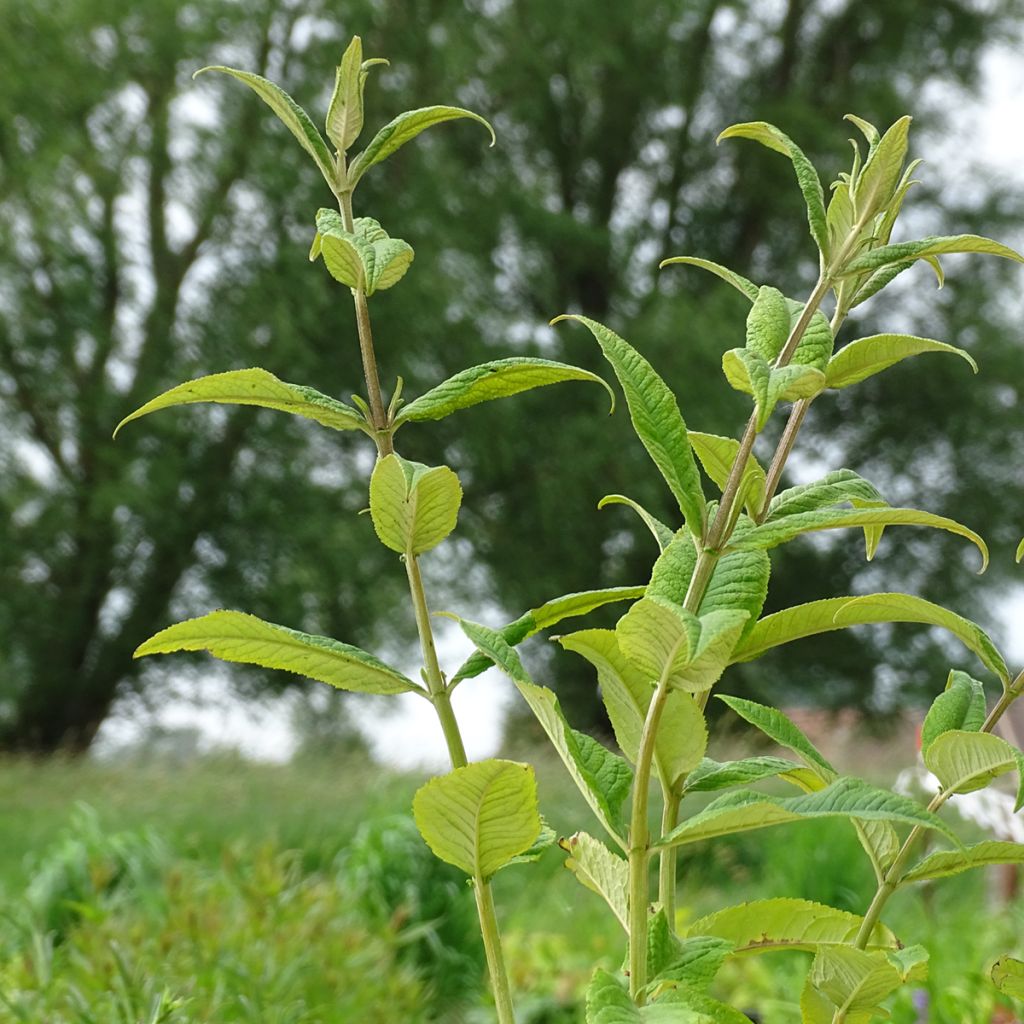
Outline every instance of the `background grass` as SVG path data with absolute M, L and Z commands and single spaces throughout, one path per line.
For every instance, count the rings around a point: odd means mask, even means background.
M 432 859 L 409 821 L 408 807 L 420 777 L 324 758 L 275 767 L 226 757 L 185 764 L 8 761 L 0 765 L 0 1020 L 63 1024 L 228 1024 L 320 1024 L 490 1020 L 471 895 L 461 876 Z M 613 969 L 622 962 L 623 938 L 597 898 L 577 885 L 553 849 L 537 864 L 511 868 L 496 877 L 496 892 L 523 1024 L 567 1024 L 581 1021 L 580 996 L 596 963 Z M 679 915 L 690 920 L 724 905 L 765 896 L 798 896 L 861 912 L 874 889 L 870 870 L 849 827 L 823 822 L 751 834 L 685 851 Z M 973 874 L 895 897 L 885 918 L 905 942 L 925 941 L 931 951 L 930 1016 L 919 1017 L 908 992 L 892 1008 L 895 1023 L 986 1024 L 1014 1019 L 984 976 L 995 955 L 1022 947 L 1024 908 L 1018 905 L 989 910 L 985 875 Z M 735 960 L 722 971 L 719 995 L 759 1013 L 764 1024 L 795 1024 L 806 955 L 776 954 Z M 592 826 L 557 764 L 540 762 L 541 805 L 560 835 Z

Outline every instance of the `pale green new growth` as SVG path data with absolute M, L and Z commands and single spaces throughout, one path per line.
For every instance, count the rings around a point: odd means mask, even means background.
M 317 231 L 310 252 L 311 262 L 322 254 L 327 269 L 336 280 L 355 290 L 362 290 L 368 296 L 391 287 L 402 279 L 414 258 L 413 249 L 404 240 L 391 238 L 375 219 L 366 217 L 356 218 L 353 223 L 354 231 L 346 231 L 340 214 L 328 209 L 320 209 L 316 217 Z
M 923 859 L 902 877 L 901 884 L 922 881 L 929 881 L 952 876 L 976 868 L 1002 864 L 1024 864 L 1024 845 L 1007 841 L 987 841 L 957 850 L 936 852 Z
M 467 765 L 428 782 L 414 795 L 413 810 L 417 826 L 435 855 L 477 879 L 487 879 L 511 860 L 529 849 L 541 832 L 541 821 L 537 805 L 536 786 L 533 770 L 529 765 L 503 760 L 488 760 Z
M 134 657 L 183 651 L 207 651 L 222 660 L 287 671 L 320 681 L 341 689 L 374 694 L 393 694 L 405 692 L 423 692 L 421 687 L 365 651 L 326 637 L 310 635 L 236 611 L 217 611 L 170 626 L 137 647 Z
M 292 413 L 336 430 L 360 430 L 366 433 L 373 433 L 363 415 L 357 410 L 311 388 L 285 382 L 263 369 L 251 368 L 213 374 L 176 386 L 153 399 L 121 420 L 114 432 L 115 437 L 125 424 L 153 412 L 174 406 L 205 402 L 257 406 Z
M 403 459 L 394 452 L 378 461 L 371 477 L 369 494 L 371 516 L 376 533 L 385 546 L 403 555 L 416 556 L 435 547 L 454 530 L 462 497 L 462 488 L 455 473 L 448 467 L 429 467 Z
M 994 964 L 990 974 L 996 987 L 1004 994 L 1019 999 L 1024 999 L 1024 961 L 1008 957 L 1003 957 Z
M 831 358 L 825 371 L 827 388 L 844 388 L 860 382 L 911 356 L 930 352 L 956 354 L 968 362 L 974 372 L 978 372 L 977 362 L 964 350 L 935 340 L 899 334 L 883 334 L 859 339 L 844 346 Z
M 937 776 L 945 791 L 956 794 L 970 793 L 986 787 L 992 780 L 1008 772 L 1018 770 L 1024 762 L 1024 756 L 1006 741 L 990 733 L 974 732 L 954 729 L 945 732 L 934 739 L 924 753 L 924 761 L 929 770 Z M 1024 773 L 1021 773 L 1016 811 L 1024 804 Z

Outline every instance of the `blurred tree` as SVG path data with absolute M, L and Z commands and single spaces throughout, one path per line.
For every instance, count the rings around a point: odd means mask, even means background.
M 712 139 L 728 122 L 759 118 L 782 124 L 821 166 L 843 166 L 841 115 L 850 109 L 883 124 L 909 109 L 923 126 L 943 127 L 935 82 L 969 96 L 985 45 L 1019 31 L 1021 17 L 1009 0 L 901 0 L 887 4 L 628 0 L 619 4 L 411 0 L 350 3 L 343 19 L 324 0 L 182 1 L 34 0 L 0 10 L 0 353 L 1 425 L 12 440 L 0 452 L 0 746 L 85 749 L 117 696 L 139 681 L 129 652 L 170 617 L 231 603 L 277 621 L 399 651 L 404 639 L 380 614 L 393 607 L 400 575 L 353 512 L 363 506 L 366 450 L 273 413 L 196 411 L 156 417 L 110 444 L 110 425 L 154 393 L 189 376 L 253 363 L 340 395 L 359 387 L 349 305 L 322 272 L 304 266 L 313 211 L 331 197 L 259 102 L 228 83 L 189 83 L 193 68 L 214 60 L 266 71 L 313 111 L 323 113 L 334 61 L 351 33 L 395 62 L 368 97 L 371 125 L 406 107 L 454 99 L 494 117 L 500 148 L 482 152 L 476 134 L 450 126 L 404 150 L 361 187 L 360 204 L 418 249 L 407 282 L 377 303 L 376 328 L 384 371 L 402 370 L 412 394 L 464 365 L 516 349 L 601 367 L 583 331 L 542 326 L 555 313 L 580 309 L 625 332 L 677 388 L 691 426 L 735 435 L 744 419 L 744 401 L 717 381 L 719 356 L 742 330 L 743 302 L 696 271 L 655 271 L 664 254 L 696 252 L 799 295 L 814 278 L 799 199 L 784 161 L 739 142 L 716 152 Z M 408 455 L 436 460 L 439 446 L 464 473 L 464 532 L 486 572 L 470 573 L 466 544 L 433 565 L 446 596 L 489 586 L 510 614 L 567 590 L 644 579 L 654 552 L 623 510 L 593 511 L 601 494 L 626 492 L 671 519 L 670 506 L 621 412 L 607 421 L 597 396 L 569 386 L 483 407 L 402 437 Z M 898 370 L 848 401 L 816 403 L 806 448 L 825 469 L 846 459 L 895 498 L 927 502 L 941 480 L 942 507 L 1003 542 L 1007 505 L 1024 497 L 1001 455 L 1019 446 L 1021 424 L 993 423 L 992 408 L 1014 410 L 1019 362 L 1006 305 L 993 300 L 1006 278 L 989 264 L 947 287 L 940 320 L 922 318 L 909 299 L 898 310 L 903 327 L 971 346 L 990 372 L 974 381 L 940 365 L 909 395 Z M 823 701 L 887 702 L 896 683 L 935 686 L 940 641 L 927 634 L 899 646 L 882 669 L 878 634 L 804 643 L 805 663 L 782 676 L 769 660 L 726 677 L 732 687 L 786 687 Z M 969 605 L 961 552 L 943 539 L 891 533 L 869 580 Z M 827 544 L 794 544 L 776 557 L 775 603 L 812 597 L 868 585 L 854 537 Z M 922 230 L 997 230 L 1018 211 L 980 184 L 969 196 L 919 195 Z M 562 655 L 553 679 L 581 727 L 600 716 L 590 671 Z M 1006 504 L 974 499 L 994 477 Z M 856 329 L 871 331 L 872 306 Z

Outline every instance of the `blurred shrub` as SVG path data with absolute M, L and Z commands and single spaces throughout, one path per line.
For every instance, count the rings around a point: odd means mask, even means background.
M 429 995 L 430 1013 L 446 1014 L 435 1019 L 454 1022 L 465 1019 L 465 1008 L 479 997 L 483 984 L 485 964 L 472 891 L 460 872 L 432 856 L 409 816 L 394 815 L 364 823 L 347 849 L 339 856 L 339 878 L 342 888 L 370 925 L 391 930 L 396 937 L 398 961 L 416 971 Z

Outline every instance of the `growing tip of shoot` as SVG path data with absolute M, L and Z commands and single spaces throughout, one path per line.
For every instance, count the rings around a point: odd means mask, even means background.
M 1016 551 L 1015 558 L 1015 563 L 1020 564 L 1024 558 L 1024 539 L 1022 539 Z

